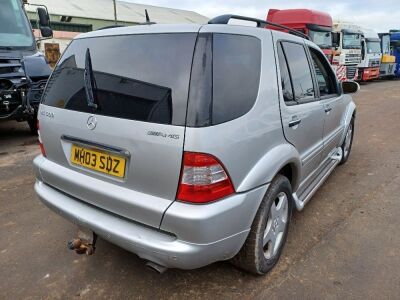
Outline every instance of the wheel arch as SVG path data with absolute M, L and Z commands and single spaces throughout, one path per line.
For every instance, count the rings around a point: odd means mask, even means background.
M 343 117 L 343 124 L 344 128 L 340 142 L 340 146 L 343 143 L 345 138 L 348 127 L 353 117 L 355 118 L 356 116 L 356 106 L 353 100 L 351 100 L 347 107 Z
M 293 190 L 295 191 L 299 185 L 301 165 L 299 153 L 294 146 L 288 143 L 278 145 L 269 150 L 254 166 L 240 184 L 237 189 L 238 192 L 244 192 L 254 188 L 271 182 L 277 174 L 280 174 L 290 176 L 290 180 Z

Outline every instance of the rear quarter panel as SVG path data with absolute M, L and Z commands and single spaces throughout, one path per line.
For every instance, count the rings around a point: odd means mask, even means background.
M 238 34 L 254 36 L 260 39 L 262 45 L 260 85 L 256 102 L 248 113 L 234 120 L 217 125 L 203 128 L 186 128 L 184 151 L 189 151 L 209 153 L 217 157 L 223 163 L 231 178 L 237 192 L 244 192 L 270 182 L 284 164 L 291 161 L 298 166 L 298 154 L 294 147 L 287 143 L 283 136 L 279 104 L 279 95 L 276 65 L 271 30 L 249 28 L 242 26 L 227 26 L 213 25 L 203 27 L 200 32 L 212 32 Z

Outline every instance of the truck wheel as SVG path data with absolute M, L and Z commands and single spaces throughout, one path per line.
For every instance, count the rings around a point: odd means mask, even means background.
M 346 163 L 350 155 L 352 147 L 354 132 L 354 128 L 355 120 L 353 116 L 352 118 L 346 133 L 345 139 L 341 147 L 343 152 L 343 155 L 341 160 L 339 164 L 342 165 Z
M 35 118 L 30 119 L 27 121 L 30 129 L 31 133 L 35 135 L 37 134 L 37 116 L 33 117 Z
M 291 185 L 288 179 L 282 175 L 278 175 L 272 182 L 267 191 L 256 214 L 248 236 L 240 252 L 231 260 L 234 265 L 240 268 L 257 275 L 262 275 L 267 273 L 275 266 L 278 261 L 287 237 L 293 203 Z

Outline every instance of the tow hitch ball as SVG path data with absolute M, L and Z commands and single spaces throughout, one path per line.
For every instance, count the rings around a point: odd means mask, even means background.
M 94 254 L 95 250 L 95 245 L 97 238 L 97 236 L 95 232 L 79 229 L 77 238 L 71 239 L 67 244 L 68 249 L 73 250 L 78 254 L 83 254 L 90 255 Z

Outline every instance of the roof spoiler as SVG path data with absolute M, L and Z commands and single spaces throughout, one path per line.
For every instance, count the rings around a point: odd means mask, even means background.
M 264 28 L 269 25 L 270 26 L 278 28 L 285 30 L 290 34 L 309 40 L 308 36 L 299 31 L 286 26 L 271 22 L 259 19 L 243 16 L 230 14 L 226 14 L 226 15 L 217 16 L 209 21 L 208 24 L 228 24 L 231 19 L 241 20 L 246 21 L 255 22 L 259 28 Z

